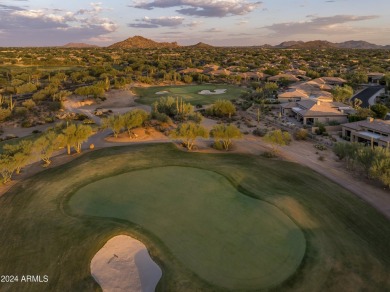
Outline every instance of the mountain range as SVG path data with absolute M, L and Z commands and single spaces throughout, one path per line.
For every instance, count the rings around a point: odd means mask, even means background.
M 390 49 L 390 45 L 383 46 L 374 44 L 364 41 L 356 41 L 352 40 L 339 43 L 333 43 L 328 41 L 318 40 L 310 41 L 306 42 L 300 41 L 287 41 L 273 47 L 273 48 L 290 49 L 326 49 L 331 48 L 352 49 Z
M 274 46 L 270 45 L 256 46 L 257 47 L 265 48 L 290 49 L 329 49 L 333 48 L 348 49 L 385 49 L 390 50 L 390 45 L 383 46 L 374 44 L 364 41 L 356 41 L 352 40 L 339 43 L 334 43 L 322 40 L 316 40 L 312 41 L 286 41 Z M 134 36 L 123 41 L 112 44 L 107 48 L 119 48 L 123 49 L 132 48 L 178 48 L 182 47 L 193 48 L 199 48 L 206 49 L 213 48 L 214 46 L 200 42 L 194 45 L 188 46 L 182 46 L 175 42 L 157 42 L 141 36 Z M 97 47 L 97 46 L 81 43 L 70 43 L 62 47 L 69 48 L 88 48 Z

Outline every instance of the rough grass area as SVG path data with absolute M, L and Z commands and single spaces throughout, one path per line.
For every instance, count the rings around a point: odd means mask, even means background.
M 168 96 L 178 97 L 182 97 L 184 101 L 191 103 L 193 105 L 201 104 L 202 105 L 206 105 L 214 103 L 217 99 L 229 99 L 229 100 L 238 98 L 245 90 L 245 89 L 235 86 L 223 84 L 219 85 L 211 84 L 205 85 L 174 86 L 145 87 L 137 87 L 133 89 L 136 94 L 140 97 L 137 102 L 144 104 L 151 105 L 161 97 Z M 225 93 L 221 94 L 207 95 L 197 94 L 203 90 L 208 90 L 213 91 L 216 89 L 227 89 Z M 166 91 L 169 93 L 163 94 L 156 94 L 156 92 L 162 92 Z
M 69 200 L 70 209 L 80 215 L 85 215 L 123 219 L 140 225 L 161 239 L 174 256 L 185 266 L 205 280 L 218 286 L 230 289 L 255 289 L 272 287 L 280 283 L 293 274 L 300 264 L 305 251 L 305 241 L 303 233 L 285 214 L 269 203 L 249 197 L 237 191 L 227 179 L 214 172 L 188 167 L 168 166 L 135 171 L 101 180 L 81 188 Z
M 123 219 L 82 215 L 76 216 L 69 206 L 73 194 L 93 182 L 137 170 L 167 166 L 188 166 L 212 171 L 224 177 L 243 194 L 275 206 L 291 219 L 303 231 L 306 241 L 306 251 L 301 264 L 292 276 L 269 290 L 282 291 L 385 291 L 390 289 L 390 279 L 387 274 L 390 269 L 390 222 L 381 214 L 349 192 L 309 169 L 296 164 L 247 155 L 190 153 L 179 151 L 173 145 L 161 144 L 109 148 L 90 152 L 63 166 L 42 172 L 16 185 L 0 199 L 0 275 L 49 275 L 49 283 L 0 283 L 0 291 L 94 291 L 99 288 L 90 275 L 89 264 L 95 253 L 113 236 L 120 234 L 128 234 L 144 242 L 154 260 L 162 267 L 163 275 L 156 289 L 160 291 L 227 291 L 198 274 L 171 248 L 172 244 L 155 231 L 148 227 Z M 225 220 L 236 226 L 240 225 L 236 214 L 230 214 Z M 256 200 L 242 199 L 247 205 L 231 197 L 233 207 L 236 203 L 251 209 L 249 202 Z M 183 224 L 182 219 L 175 220 L 176 214 L 172 211 L 167 219 L 174 220 L 176 224 Z M 205 212 L 205 220 L 214 213 L 218 214 L 221 210 Z M 156 202 L 155 212 L 162 212 Z M 198 229 L 203 232 L 204 226 L 199 224 Z M 253 226 L 247 231 L 253 235 Z M 231 265 L 223 269 L 236 269 Z M 247 236 L 246 241 L 252 240 L 252 236 Z M 149 179 L 145 184 L 153 184 Z M 163 210 L 167 215 L 170 210 Z M 237 193 L 236 198 L 243 195 Z

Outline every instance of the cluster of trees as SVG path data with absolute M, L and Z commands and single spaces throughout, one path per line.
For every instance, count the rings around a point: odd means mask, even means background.
M 171 136 L 172 138 L 181 140 L 183 144 L 188 150 L 192 150 L 194 148 L 196 139 L 199 138 L 207 138 L 211 136 L 214 140 L 214 144 L 213 146 L 217 149 L 223 149 L 227 151 L 231 147 L 233 139 L 238 139 L 242 137 L 242 135 L 240 131 L 235 125 L 231 124 L 228 125 L 224 124 L 215 125 L 210 132 L 204 127 L 200 125 L 193 122 L 187 122 L 185 123 L 179 124 L 177 128 L 172 132 Z
M 337 102 L 347 103 L 349 99 L 353 96 L 354 91 L 353 91 L 352 87 L 351 87 L 347 85 L 342 86 L 344 87 L 338 86 L 334 87 L 331 91 L 333 98 L 334 101 Z
M 334 145 L 333 151 L 337 155 L 339 159 L 346 162 L 348 168 L 354 171 L 362 172 L 366 177 L 370 178 L 377 179 L 390 188 L 390 151 L 384 148 L 378 147 L 373 148 L 367 147 L 360 143 L 351 143 L 339 142 Z
M 14 173 L 19 174 L 22 168 L 23 168 L 29 164 L 42 159 L 44 166 L 48 166 L 51 162 L 51 159 L 55 151 L 57 151 L 62 148 L 67 147 L 67 153 L 71 155 L 71 147 L 73 147 L 77 153 L 81 153 L 81 146 L 83 142 L 87 141 L 92 134 L 92 129 L 90 126 L 81 124 L 72 124 L 68 125 L 59 125 L 52 129 L 48 130 L 34 140 L 21 140 L 17 143 L 4 145 L 0 157 L 0 174 L 2 178 L 2 182 L 5 184 L 10 181 Z
M 212 106 L 207 109 L 206 114 L 209 115 L 219 117 L 228 117 L 229 119 L 236 113 L 236 109 L 232 102 L 228 100 L 222 99 L 218 99 Z
M 139 109 L 135 109 L 126 113 L 122 115 L 115 115 L 102 119 L 102 127 L 111 129 L 113 132 L 116 139 L 121 132 L 121 131 L 125 129 L 130 137 L 134 137 L 132 130 L 135 128 L 142 126 L 149 117 L 149 114 L 143 110 Z
M 353 122 L 368 119 L 366 118 L 371 117 L 380 119 L 384 119 L 389 111 L 388 107 L 382 104 L 376 104 L 371 106 L 368 108 L 355 107 L 356 111 L 356 113 L 348 116 L 349 122 Z
M 189 103 L 187 103 L 181 98 L 177 97 L 175 98 L 171 96 L 162 97 L 152 105 L 152 117 L 157 119 L 161 121 L 169 121 L 169 119 L 173 119 L 173 120 L 182 122 L 190 120 L 196 123 L 200 123 L 202 119 L 202 115 L 198 112 L 194 112 L 194 106 Z

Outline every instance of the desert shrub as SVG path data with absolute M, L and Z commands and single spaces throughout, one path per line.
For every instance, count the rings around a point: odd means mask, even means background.
M 21 127 L 25 128 L 29 128 L 34 126 L 36 125 L 32 122 L 34 121 L 28 120 L 24 120 L 23 122 L 22 120 Z
M 319 128 L 315 130 L 315 133 L 318 135 L 323 135 L 326 131 L 325 126 L 321 123 L 316 122 L 314 126 Z
M 315 144 L 314 147 L 319 150 L 322 151 L 327 150 L 327 147 L 321 144 Z
M 3 121 L 4 121 L 11 116 L 12 113 L 10 109 L 6 109 L 0 108 L 0 122 Z
M 49 106 L 49 110 L 52 111 L 57 111 L 61 109 L 62 107 L 62 103 L 59 101 L 52 101 L 54 102 L 50 102 L 48 108 Z
M 172 121 L 168 115 L 164 113 L 156 112 L 152 112 L 151 117 L 151 118 L 156 120 L 160 122 L 167 123 L 172 123 Z
M 28 109 L 25 107 L 15 107 L 14 112 L 16 116 L 21 117 L 25 117 L 28 113 Z
M 298 129 L 298 130 L 294 132 L 294 138 L 297 140 L 306 140 L 308 136 L 308 131 L 305 129 Z
M 268 132 L 267 129 L 263 129 L 257 128 L 254 130 L 253 131 L 253 135 L 261 137 L 264 137 L 267 133 Z
M 54 122 L 54 118 L 52 117 L 46 117 L 45 119 L 45 123 L 53 123 Z
M 219 150 L 224 150 L 224 147 L 222 142 L 220 141 L 215 141 L 212 146 L 214 149 Z
M 31 99 L 29 99 L 27 100 L 22 103 L 23 107 L 25 107 L 30 110 L 31 109 L 35 107 L 36 105 L 36 103 Z

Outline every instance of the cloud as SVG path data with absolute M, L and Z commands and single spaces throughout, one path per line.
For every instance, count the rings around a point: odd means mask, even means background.
M 0 26 L 4 32 L 1 36 L 1 43 L 5 45 L 41 45 L 44 39 L 45 45 L 54 45 L 72 41 L 82 41 L 93 38 L 97 38 L 116 31 L 118 27 L 114 22 L 106 18 L 99 16 L 104 9 L 100 3 L 91 3 L 90 9 L 84 9 L 76 11 L 66 11 L 59 9 L 38 9 L 36 10 L 13 6 L 0 5 Z
M 247 0 L 152 0 L 150 1 L 135 1 L 135 3 L 132 7 L 143 9 L 151 10 L 155 8 L 167 8 L 178 7 L 177 12 L 184 15 L 208 17 L 223 17 L 235 15 L 243 15 L 247 14 L 251 12 L 260 6 L 263 2 L 250 2 Z
M 148 28 L 169 27 L 176 27 L 183 24 L 184 18 L 176 16 L 171 16 L 173 17 L 165 17 L 153 18 L 145 17 L 141 19 L 135 19 L 136 23 L 132 23 L 128 24 L 129 27 L 142 28 Z
M 327 17 L 320 17 L 309 15 L 310 20 L 302 22 L 293 22 L 273 24 L 273 25 L 262 27 L 264 28 L 273 31 L 272 36 L 286 36 L 304 34 L 324 34 L 335 33 L 342 34 L 347 32 L 351 32 L 353 29 L 352 27 L 345 25 L 346 23 L 363 21 L 378 18 L 378 16 L 372 15 L 365 16 L 343 15 L 338 15 Z
M 222 32 L 222 30 L 215 28 L 212 28 L 205 30 L 202 32 L 211 33 L 218 33 Z

